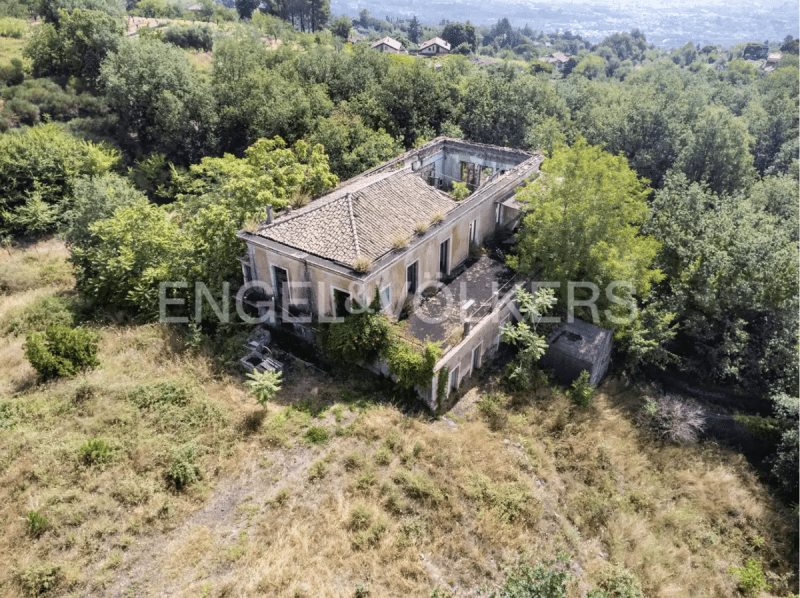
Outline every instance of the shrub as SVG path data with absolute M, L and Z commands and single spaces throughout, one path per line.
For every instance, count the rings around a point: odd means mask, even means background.
M 646 398 L 645 403 L 638 413 L 636 419 L 639 424 L 649 430 L 656 438 L 677 443 L 691 443 L 696 441 L 699 434 L 705 428 L 705 420 L 701 409 L 677 398 L 666 396 L 656 399 Z
M 382 447 L 376 452 L 375 457 L 375 463 L 381 466 L 385 466 L 389 464 L 392 458 L 392 454 L 390 450 L 386 447 Z
M 39 596 L 53 589 L 61 579 L 62 575 L 60 566 L 52 563 L 37 563 L 22 570 L 17 573 L 17 580 L 29 596 Z
M 196 458 L 199 451 L 198 447 L 192 442 L 177 449 L 173 453 L 171 463 L 166 473 L 167 481 L 177 490 L 181 490 L 200 479 L 200 469 L 196 462 Z
M 25 78 L 24 66 L 22 62 L 19 58 L 12 58 L 9 65 L 0 65 L 0 82 L 10 86 L 16 86 L 22 84 Z M 9 124 L 1 129 L 0 130 L 6 130 L 10 125 L 10 121 Z
M 322 444 L 326 442 L 329 438 L 329 433 L 326 428 L 315 426 L 311 426 L 306 432 L 305 436 L 308 441 L 312 444 Z
M 98 338 L 93 332 L 79 328 L 75 329 L 62 325 L 54 324 L 47 327 L 44 337 L 37 333 L 31 333 L 25 343 L 25 356 L 43 379 L 48 380 L 59 377 L 71 377 L 84 369 L 96 367 L 99 363 L 97 356 Z
M 113 453 L 113 449 L 108 443 L 101 439 L 92 438 L 86 441 L 79 449 L 80 456 L 84 463 L 88 465 L 98 465 L 106 463 L 111 460 Z
M 359 313 L 351 313 L 340 323 L 334 323 L 325 328 L 322 335 L 322 345 L 326 353 L 335 360 L 345 363 L 369 363 L 385 353 L 394 341 L 391 322 L 380 310 L 380 300 L 376 291 L 376 296 L 369 308 Z
M 631 573 L 618 567 L 608 569 L 597 588 L 588 591 L 587 598 L 645 598 L 637 578 Z
M 263 372 L 258 372 L 255 368 L 253 371 L 247 375 L 249 379 L 246 383 L 255 396 L 258 403 L 263 407 L 276 396 L 281 387 L 282 381 L 282 373 L 278 371 L 273 371 L 267 370 Z
M 358 503 L 351 512 L 347 526 L 349 530 L 356 531 L 366 529 L 369 527 L 372 522 L 374 516 L 373 512 L 363 505 L 364 504 Z
M 769 591 L 770 587 L 767 583 L 761 564 L 758 560 L 751 558 L 745 561 L 744 567 L 732 568 L 728 571 L 738 576 L 738 588 L 742 593 L 753 596 L 757 595 L 762 591 Z
M 571 577 L 570 573 L 549 568 L 541 563 L 535 565 L 521 564 L 510 571 L 506 580 L 499 592 L 493 592 L 489 598 L 511 597 L 528 598 L 564 598 L 566 594 L 566 583 Z
M 486 420 L 489 427 L 492 431 L 499 431 L 506 427 L 508 419 L 508 415 L 506 411 L 501 405 L 505 398 L 503 395 L 488 394 L 483 396 L 478 406 L 479 411 Z
M 567 392 L 568 396 L 573 403 L 583 408 L 588 408 L 590 405 L 592 396 L 594 395 L 596 389 L 597 388 L 589 384 L 589 371 L 583 370 L 577 379 L 573 383 L 570 390 Z
M 25 309 L 19 317 L 15 317 L 11 323 L 6 327 L 5 332 L 16 335 L 25 334 L 33 331 L 38 332 L 45 332 L 48 326 L 55 324 L 71 327 L 74 323 L 74 316 L 72 309 L 74 302 L 70 297 L 59 295 L 51 295 L 40 298 Z
M 190 403 L 191 397 L 190 391 L 184 386 L 170 382 L 163 382 L 155 384 L 143 386 L 139 387 L 128 394 L 128 399 L 141 409 L 155 409 L 170 406 L 185 407 Z
M 434 504 L 441 503 L 444 499 L 444 495 L 430 478 L 425 474 L 421 472 L 413 472 L 401 471 L 396 474 L 394 481 L 401 486 L 407 495 L 411 498 L 418 500 L 423 500 L 428 499 Z
M 353 542 L 353 548 L 357 550 L 362 550 L 368 547 L 373 547 L 378 545 L 381 539 L 385 534 L 388 528 L 387 522 L 383 518 L 379 518 L 369 529 L 358 532 L 355 536 Z
M 48 519 L 35 510 L 30 510 L 27 514 L 26 519 L 29 535 L 35 538 L 40 537 L 47 529 L 49 525 Z
M 485 475 L 475 474 L 471 477 L 468 489 L 469 495 L 483 503 L 489 508 L 502 523 L 506 524 L 531 521 L 538 513 L 538 503 L 528 487 L 522 482 L 493 483 Z
M 208 52 L 212 50 L 213 44 L 213 38 L 211 30 L 207 25 L 193 25 L 191 26 L 178 26 L 167 29 L 163 32 L 162 38 L 164 42 L 171 43 L 182 48 L 192 48 Z
M 457 201 L 462 200 L 471 194 L 465 182 L 455 182 L 452 189 L 451 194 L 452 198 Z
M 388 348 L 385 357 L 391 373 L 397 376 L 399 384 L 410 389 L 418 386 L 424 388 L 430 385 L 433 375 L 433 369 L 441 354 L 441 348 L 438 343 L 429 342 L 422 353 L 410 344 L 402 340 L 398 340 Z
M 365 461 L 364 454 L 360 452 L 354 451 L 346 456 L 344 460 L 344 465 L 346 470 L 350 471 L 354 471 L 359 470 L 364 467 Z
M 277 506 L 281 506 L 285 505 L 288 501 L 290 497 L 290 492 L 288 488 L 283 488 L 278 491 L 272 501 L 273 504 Z
M 329 468 L 328 463 L 324 460 L 318 460 L 311 465 L 308 476 L 310 480 L 320 479 L 325 476 Z
M 4 17 L 0 19 L 0 37 L 18 38 L 22 38 L 27 28 L 27 24 L 24 20 Z

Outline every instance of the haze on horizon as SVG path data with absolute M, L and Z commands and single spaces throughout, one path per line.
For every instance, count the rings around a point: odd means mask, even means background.
M 415 15 L 425 23 L 438 25 L 443 21 L 469 21 L 477 25 L 490 25 L 505 16 L 515 26 L 529 25 L 533 29 L 549 32 L 568 30 L 594 42 L 598 42 L 611 33 L 639 29 L 645 33 L 649 42 L 661 47 L 678 47 L 688 42 L 726 46 L 753 41 L 779 41 L 789 34 L 797 38 L 800 31 L 800 7 L 796 1 L 780 0 L 745 2 L 741 0 L 702 0 L 698 3 L 690 0 L 571 0 L 556 3 L 532 0 L 494 0 L 488 3 L 480 0 L 332 0 L 331 9 L 334 14 L 346 14 L 356 17 L 361 9 L 367 8 L 374 17 L 410 18 Z

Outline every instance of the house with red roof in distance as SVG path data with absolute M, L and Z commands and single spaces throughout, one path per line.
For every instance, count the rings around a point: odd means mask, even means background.
M 418 54 L 424 56 L 436 56 L 449 54 L 451 47 L 450 43 L 438 37 L 435 37 L 422 43 L 419 47 Z
M 385 52 L 397 54 L 402 52 L 402 43 L 388 36 L 387 36 L 372 43 L 370 48 Z

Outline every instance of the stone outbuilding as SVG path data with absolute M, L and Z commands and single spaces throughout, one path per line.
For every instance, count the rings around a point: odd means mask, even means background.
M 572 322 L 562 324 L 548 340 L 548 350 L 539 362 L 541 367 L 552 370 L 562 383 L 570 383 L 579 377 L 583 370 L 589 371 L 591 385 L 596 386 L 602 379 L 608 368 L 612 346 L 612 331 L 576 319 Z

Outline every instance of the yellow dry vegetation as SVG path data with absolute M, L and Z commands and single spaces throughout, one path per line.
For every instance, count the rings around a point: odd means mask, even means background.
M 555 560 L 574 573 L 567 595 L 578 598 L 619 569 L 635 575 L 647 597 L 729 597 L 736 593 L 737 578 L 728 570 L 756 557 L 776 580 L 774 596 L 786 596 L 796 583 L 796 516 L 772 497 L 741 456 L 708 442 L 690 447 L 655 445 L 632 422 L 642 394 L 625 382 L 606 382 L 588 410 L 577 409 L 560 393 L 540 384 L 532 394 L 509 396 L 477 386 L 443 419 L 407 415 L 381 400 L 380 386 L 365 376 L 331 377 L 311 370 L 290 372 L 277 401 L 262 410 L 247 392 L 241 374 L 221 367 L 209 353 L 185 347 L 179 334 L 160 325 L 93 324 L 101 336 L 100 367 L 77 378 L 39 385 L 21 353 L 24 335 L 8 335 L 0 348 L 0 557 L 0 597 L 17 597 L 42 592 L 49 596 L 314 596 L 353 597 L 359 588 L 373 596 L 475 595 L 477 588 L 501 585 L 509 564 Z M 44 295 L 68 292 L 72 284 L 60 244 L 52 240 L 26 249 L 9 249 L 0 257 L 0 323 L 18 317 Z M 78 448 L 90 438 L 103 438 L 112 448 L 110 462 L 90 465 L 80 459 Z M 178 490 L 169 475 L 177 458 L 197 467 L 198 479 Z M 47 519 L 46 531 L 34 538 L 25 516 L 33 509 Z M 327 440 L 311 443 L 306 432 L 312 426 L 328 431 Z

